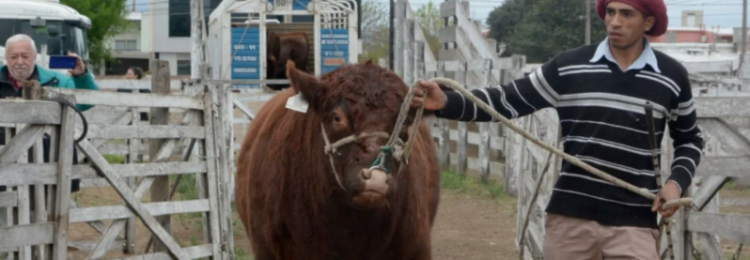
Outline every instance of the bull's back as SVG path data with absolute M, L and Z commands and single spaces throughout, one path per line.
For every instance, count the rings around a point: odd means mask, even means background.
M 252 122 L 249 126 L 238 157 L 237 166 L 237 172 L 235 185 L 237 210 L 248 232 L 248 236 L 252 236 L 250 228 L 251 218 L 251 208 L 262 207 L 265 205 L 258 205 L 259 201 L 252 198 L 257 198 L 262 189 L 256 189 L 262 177 L 262 172 L 256 171 L 267 159 L 262 147 L 267 147 L 268 144 L 260 142 L 267 142 L 268 137 L 272 134 L 270 127 L 282 119 L 279 114 L 283 115 L 287 98 L 291 96 L 293 91 L 290 88 L 277 94 L 263 105 Z

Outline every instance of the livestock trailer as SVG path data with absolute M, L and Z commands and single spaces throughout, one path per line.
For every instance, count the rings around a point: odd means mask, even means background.
M 267 50 L 269 41 L 267 31 L 279 35 L 302 32 L 306 33 L 308 45 L 308 61 L 305 69 L 308 73 L 319 76 L 346 64 L 356 63 L 361 47 L 358 32 L 358 18 L 360 0 L 225 0 L 211 13 L 208 25 L 208 56 L 212 71 L 212 78 L 223 80 L 244 80 L 243 84 L 233 84 L 233 88 L 258 88 L 269 79 L 267 72 L 270 68 Z

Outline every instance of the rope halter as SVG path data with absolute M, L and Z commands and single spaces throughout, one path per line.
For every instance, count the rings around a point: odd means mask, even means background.
M 409 134 L 408 141 L 405 142 L 398 136 L 404 126 L 405 121 L 414 95 L 415 83 L 410 89 L 400 108 L 395 127 L 391 134 L 380 132 L 362 133 L 358 135 L 351 135 L 343 138 L 333 143 L 330 142 L 328 135 L 323 123 L 321 123 L 322 134 L 325 142 L 324 151 L 328 156 L 336 181 L 345 192 L 346 190 L 336 170 L 333 158 L 333 154 L 338 154 L 338 148 L 356 142 L 361 139 L 371 137 L 379 137 L 388 138 L 388 142 L 383 146 L 380 147 L 380 153 L 373 163 L 369 170 L 378 169 L 385 171 L 387 175 L 391 175 L 392 171 L 389 160 L 394 160 L 408 164 L 408 160 L 411 149 L 416 138 L 415 131 L 418 131 L 421 118 L 423 113 L 424 105 L 418 110 L 413 123 L 414 126 Z M 399 167 L 399 172 L 404 168 L 405 167 Z

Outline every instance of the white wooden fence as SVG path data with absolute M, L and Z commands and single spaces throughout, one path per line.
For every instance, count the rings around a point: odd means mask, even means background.
M 234 250 L 228 182 L 231 177 L 225 166 L 229 164 L 223 150 L 229 142 L 225 137 L 218 104 L 222 99 L 216 86 L 206 86 L 202 92 L 192 96 L 169 94 L 169 69 L 166 61 L 156 61 L 152 68 L 159 68 L 152 79 L 152 94 L 103 92 L 97 91 L 44 88 L 39 98 L 44 99 L 60 95 L 71 98 L 75 103 L 94 104 L 97 108 L 85 113 L 89 122 L 86 138 L 75 145 L 79 157 L 85 156 L 90 163 L 72 164 L 73 139 L 82 135 L 81 121 L 72 110 L 53 101 L 29 100 L 0 100 L 0 125 L 6 127 L 7 143 L 0 150 L 0 185 L 8 186 L 10 190 L 0 193 L 0 207 L 6 221 L 0 221 L 0 254 L 9 253 L 5 259 L 99 259 L 119 254 L 111 251 L 122 251 L 122 259 L 192 259 L 208 257 L 215 259 L 229 259 L 234 257 Z M 107 184 L 121 196 L 124 204 L 89 207 L 79 207 L 71 198 L 70 185 L 72 179 L 80 179 L 84 182 Z M 171 214 L 201 213 L 202 217 L 203 239 L 197 245 L 182 247 L 170 231 L 169 224 Z M 195 175 L 197 199 L 171 200 L 180 177 Z M 140 219 L 152 236 L 153 252 L 134 248 L 136 217 Z M 75 241 L 68 236 L 71 223 L 87 223 L 102 236 L 86 238 L 95 240 Z M 42 160 L 41 138 L 44 133 L 50 133 L 52 146 L 50 162 L 46 163 Z M 111 164 L 103 157 L 107 154 L 124 154 L 128 156 L 123 164 Z M 183 110 L 179 124 L 169 124 L 170 109 Z M 150 124 L 141 121 L 137 108 L 150 108 Z M 110 145 L 107 140 L 130 140 L 126 145 Z M 148 161 L 137 161 L 138 155 L 149 152 Z M 149 149 L 143 149 L 141 139 L 148 139 Z M 142 202 L 145 192 L 150 192 L 150 202 Z M 170 185 L 169 175 L 177 176 L 178 181 Z M 102 220 L 113 220 L 108 227 Z M 69 252 L 69 248 L 75 248 L 81 252 Z M 180 158 L 173 158 L 172 154 L 179 154 Z M 184 141 L 191 145 L 179 145 Z

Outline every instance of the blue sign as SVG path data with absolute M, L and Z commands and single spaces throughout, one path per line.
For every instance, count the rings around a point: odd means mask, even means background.
M 321 74 L 325 74 L 334 70 L 341 66 L 349 64 L 349 29 L 341 29 L 327 28 L 325 29 L 321 29 L 320 38 L 321 62 L 320 60 L 321 68 Z
M 232 56 L 231 67 L 231 80 L 260 80 L 260 39 L 259 28 L 254 28 L 236 27 L 232 29 L 231 45 L 232 44 L 231 52 Z M 259 88 L 261 84 L 235 84 L 232 88 Z

